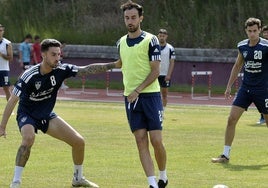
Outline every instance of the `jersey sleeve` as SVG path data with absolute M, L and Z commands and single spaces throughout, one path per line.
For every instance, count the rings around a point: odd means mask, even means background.
M 61 64 L 61 69 L 65 70 L 64 73 L 65 71 L 65 76 L 66 78 L 75 77 L 78 72 L 78 66 L 71 64 Z
M 157 37 L 155 36 L 153 36 L 149 44 L 149 60 L 152 61 L 161 61 L 161 48 Z
M 14 87 L 12 91 L 12 92 L 15 96 L 20 97 L 23 92 L 23 90 L 27 88 L 27 86 L 24 81 L 20 78 L 16 83 L 14 86 Z
M 174 47 L 172 46 L 170 46 L 170 59 L 174 59 L 175 61 L 176 56 Z

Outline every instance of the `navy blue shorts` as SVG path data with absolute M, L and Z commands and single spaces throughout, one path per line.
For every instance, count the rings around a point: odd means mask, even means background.
M 56 118 L 57 116 L 53 111 L 49 116 L 48 118 L 39 120 L 40 119 L 35 119 L 28 115 L 24 113 L 18 114 L 17 116 L 17 120 L 20 131 L 21 129 L 24 125 L 28 124 L 32 125 L 35 129 L 35 133 L 37 133 L 38 130 L 40 130 L 44 133 L 46 133 L 48 129 L 49 124 L 49 120 Z
M 249 106 L 253 103 L 254 103 L 260 113 L 267 114 L 268 114 L 268 91 L 266 90 L 260 90 L 252 89 L 240 88 L 238 92 L 236 97 L 233 102 L 233 105 L 243 108 L 246 110 L 247 110 Z
M 0 71 L 0 87 L 9 86 L 10 86 L 9 75 L 9 71 Z
M 160 87 L 165 88 L 166 88 L 170 87 L 171 83 L 171 80 L 167 81 L 165 81 L 165 77 L 167 76 L 161 75 L 158 77 L 158 80 Z
M 146 129 L 147 131 L 156 130 L 162 130 L 162 122 L 163 108 L 160 93 L 159 92 L 155 93 L 141 93 L 137 99 L 132 103 L 127 102 L 127 97 L 125 97 L 125 106 L 128 122 L 130 126 L 131 131 L 133 132 L 139 129 Z

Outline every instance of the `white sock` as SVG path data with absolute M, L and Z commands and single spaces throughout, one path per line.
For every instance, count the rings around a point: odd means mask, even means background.
M 159 179 L 163 180 L 166 184 L 167 178 L 168 180 L 166 170 L 162 171 L 159 171 Z
M 150 176 L 148 177 L 147 178 L 149 186 L 150 185 L 154 187 L 154 188 L 158 188 L 157 182 L 156 181 L 156 177 L 154 176 Z
M 82 165 L 74 165 L 74 179 L 77 181 L 81 180 L 82 176 L 83 176 L 83 169 Z
M 15 165 L 14 173 L 13 182 L 21 182 L 21 178 L 24 167 L 16 166 Z
M 224 155 L 229 158 L 230 158 L 230 154 L 231 146 L 229 146 L 225 145 L 224 148 L 223 155 Z

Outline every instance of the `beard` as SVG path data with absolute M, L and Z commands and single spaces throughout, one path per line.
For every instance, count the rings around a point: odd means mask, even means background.
M 128 32 L 133 33 L 137 31 L 138 29 L 138 27 L 136 27 L 133 25 L 128 25 L 127 28 Z
M 60 61 L 55 61 L 54 63 L 50 63 L 49 61 L 48 65 L 50 66 L 50 68 L 54 69 L 58 67 L 60 65 Z

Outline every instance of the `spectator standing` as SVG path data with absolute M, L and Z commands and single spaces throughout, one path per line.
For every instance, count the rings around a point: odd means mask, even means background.
M 8 100 L 9 99 L 11 94 L 10 91 L 9 70 L 10 71 L 9 63 L 13 60 L 13 55 L 12 42 L 7 39 L 3 37 L 5 29 L 5 27 L 4 26 L 0 24 L 0 87 L 3 87 L 4 93 L 5 91 L 6 100 Z
M 42 59 L 41 54 L 41 49 L 40 40 L 40 36 L 36 35 L 34 38 L 34 42 L 32 46 L 33 62 L 34 66 L 35 65 L 39 63 L 41 63 Z
M 31 60 L 31 44 L 30 44 L 32 41 L 32 36 L 31 34 L 27 34 L 25 37 L 23 42 L 21 44 L 20 42 L 19 49 L 19 61 L 23 70 L 27 70 L 25 69 L 29 68 Z

